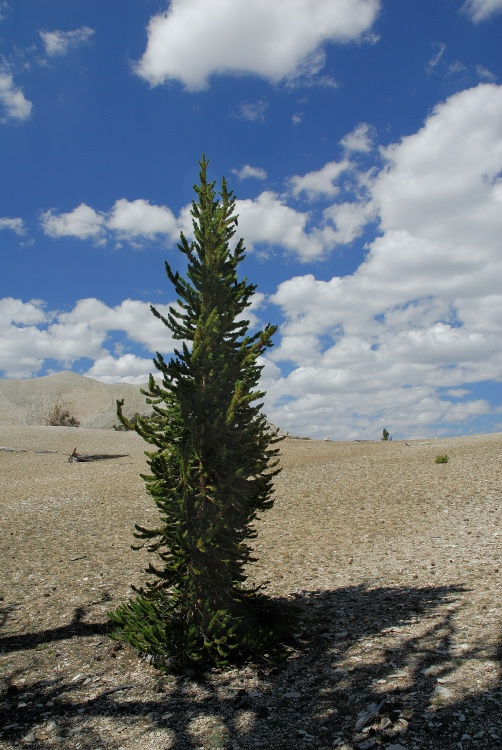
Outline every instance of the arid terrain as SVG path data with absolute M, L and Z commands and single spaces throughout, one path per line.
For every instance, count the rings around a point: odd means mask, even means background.
M 0 670 L 1 676 L 0 747 L 73 750 L 135 750 L 332 748 L 365 750 L 501 748 L 502 744 L 501 675 L 502 648 L 500 599 L 502 526 L 501 433 L 449 439 L 383 442 L 327 442 L 287 439 L 282 443 L 282 474 L 277 478 L 275 507 L 260 519 L 255 547 L 259 561 L 249 573 L 253 581 L 269 581 L 268 590 L 290 632 L 290 656 L 282 665 L 258 664 L 192 677 L 167 675 L 106 636 L 107 612 L 130 596 L 130 584 L 144 581 L 145 554 L 130 548 L 134 523 L 155 524 L 156 513 L 139 475 L 145 469 L 144 442 L 135 434 L 93 428 L 6 425 L 0 428 L 1 515 L 0 536 Z M 66 460 L 76 445 L 79 453 L 124 453 L 123 459 L 74 464 Z M 447 464 L 434 463 L 439 453 L 449 455 Z

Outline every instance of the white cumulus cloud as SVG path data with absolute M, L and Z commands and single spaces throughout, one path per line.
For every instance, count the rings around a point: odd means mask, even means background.
M 387 169 L 381 173 L 373 187 L 373 194 L 379 206 L 382 228 L 387 231 L 392 229 L 407 230 L 411 235 L 458 244 L 457 258 L 465 244 L 474 242 L 481 247 L 474 253 L 478 259 L 484 245 L 493 242 L 501 228 L 502 200 L 500 173 L 502 166 L 502 87 L 486 84 L 461 92 L 437 107 L 419 132 L 384 150 L 383 155 L 387 162 Z
M 13 323 L 27 325 L 43 323 L 47 321 L 47 316 L 44 310 L 44 303 L 40 300 L 32 300 L 25 303 L 18 299 L 9 297 L 0 299 L 0 328 L 4 331 Z
M 168 207 L 153 205 L 142 199 L 131 201 L 120 199 L 114 204 L 107 222 L 108 229 L 115 230 L 121 235 L 128 237 L 143 236 L 152 238 L 159 234 L 175 238 L 179 235 L 177 220 Z
M 0 357 L 0 371 L 4 372 L 4 377 L 13 378 L 31 377 L 39 371 L 46 359 L 53 358 L 60 362 L 63 367 L 69 367 L 73 361 L 82 357 L 94 358 L 102 354 L 101 346 L 107 333 L 93 330 L 84 322 L 78 320 L 67 326 L 61 326 L 56 314 L 45 311 L 43 302 L 39 300 L 24 302 L 18 299 L 6 298 L 0 301 L 0 332 L 1 336 Z
M 82 240 L 90 240 L 101 245 L 111 238 L 118 242 L 126 241 L 133 245 L 140 245 L 143 240 L 149 240 L 160 235 L 165 237 L 167 242 L 176 242 L 181 230 L 189 239 L 193 235 L 191 211 L 191 204 L 182 208 L 177 219 L 168 207 L 153 205 L 142 199 L 131 201 L 119 199 L 109 212 L 99 212 L 84 203 L 69 212 L 59 214 L 51 209 L 41 214 L 41 226 L 44 233 L 53 238 L 72 237 Z M 321 257 L 329 245 L 323 238 L 322 230 L 309 226 L 310 215 L 287 205 L 286 199 L 271 191 L 264 191 L 254 199 L 236 200 L 236 212 L 239 216 L 238 235 L 244 237 L 249 250 L 256 245 L 277 246 L 296 255 L 303 261 Z
M 67 369 L 84 357 L 95 361 L 89 372 L 94 377 L 110 382 L 112 377 L 129 382 L 145 382 L 144 372 L 149 373 L 153 368 L 152 358 L 143 358 L 126 352 L 117 357 L 113 357 L 113 332 L 125 333 L 127 345 L 139 344 L 149 353 L 160 351 L 165 354 L 173 351 L 174 343 L 169 329 L 152 314 L 149 303 L 128 299 L 113 308 L 94 298 L 89 298 L 78 301 L 70 312 L 55 311 L 47 313 L 43 302 L 39 300 L 24 302 L 18 299 L 5 298 L 0 300 L 0 369 L 4 377 L 13 378 L 33 377 L 38 373 L 47 359 L 55 360 Z M 169 305 L 161 305 L 156 307 L 162 315 L 167 316 Z
M 94 298 L 88 298 L 78 301 L 71 312 L 60 314 L 58 320 L 64 326 L 85 324 L 91 329 L 105 334 L 109 331 L 123 331 L 130 340 L 143 345 L 150 351 L 155 352 L 156 350 L 173 351 L 173 341 L 170 331 L 152 314 L 149 303 L 128 299 L 114 307 L 110 307 L 101 301 Z M 169 305 L 159 305 L 155 307 L 163 315 L 167 315 Z
M 240 180 L 251 178 L 262 180 L 265 180 L 267 177 L 267 172 L 262 168 L 258 167 L 254 167 L 247 164 L 239 169 L 233 169 L 232 173 Z
M 276 83 L 304 72 L 306 67 L 319 69 L 320 47 L 327 41 L 343 43 L 359 39 L 370 29 L 376 18 L 380 5 L 379 0 L 332 0 L 328 3 L 323 0 L 273 0 L 249 0 L 239 3 L 216 0 L 210 3 L 205 0 L 173 0 L 167 12 L 152 17 L 149 23 L 147 48 L 137 66 L 137 73 L 154 86 L 174 79 L 181 81 L 188 90 L 195 91 L 207 87 L 210 76 L 214 74 L 254 74 Z
M 127 241 L 133 244 L 140 243 L 142 239 L 152 239 L 159 235 L 163 235 L 172 240 L 179 236 L 179 223 L 168 207 L 154 205 L 143 199 L 130 201 L 124 198 L 116 201 L 109 212 L 98 211 L 85 204 L 81 204 L 71 211 L 59 214 L 52 208 L 41 214 L 41 226 L 45 234 L 54 238 L 71 237 L 83 240 L 91 239 L 100 244 L 111 238 L 117 241 Z
M 80 299 L 70 311 L 47 311 L 42 300 L 25 301 L 8 297 L 0 300 L 0 377 L 23 378 L 36 376 L 48 359 L 57 361 L 62 367 L 70 369 L 74 364 L 85 359 L 94 360 L 86 374 L 105 382 L 146 383 L 150 372 L 157 373 L 152 360 L 156 351 L 168 356 L 179 343 L 173 340 L 170 329 L 152 313 L 150 304 L 139 300 L 127 299 L 115 306 L 110 306 L 95 298 Z M 264 304 L 264 295 L 256 292 L 250 306 L 240 317 L 249 321 L 251 327 L 259 326 L 259 312 Z M 155 305 L 155 309 L 165 318 L 171 307 L 178 309 L 177 303 Z M 138 345 L 145 351 L 145 357 L 137 353 Z M 121 336 L 117 342 L 117 332 Z
M 103 236 L 106 223 L 106 217 L 100 213 L 83 203 L 68 213 L 57 214 L 51 209 L 42 213 L 41 220 L 41 224 L 44 232 L 49 236 L 55 238 L 65 237 L 69 236 L 81 239 L 98 238 Z
M 5 123 L 11 121 L 23 121 L 30 118 L 32 109 L 32 104 L 25 96 L 22 90 L 14 82 L 13 76 L 7 66 L 4 65 L 0 67 L 0 113 L 3 109 L 3 115 L 0 116 L 0 122 Z
M 345 160 L 341 162 L 332 161 L 319 170 L 310 172 L 302 176 L 297 175 L 290 178 L 289 184 L 292 194 L 297 197 L 304 193 L 308 199 L 312 200 L 324 196 L 335 196 L 339 191 L 339 187 L 335 184 L 341 174 L 350 167 L 350 162 Z
M 43 42 L 46 54 L 50 57 L 63 56 L 71 49 L 79 45 L 88 41 L 94 33 L 94 30 L 85 26 L 83 26 L 78 29 L 67 31 L 58 30 L 48 31 L 38 31 Z
M 26 230 L 23 219 L 17 217 L 15 218 L 4 217 L 0 219 L 0 230 L 5 229 L 11 230 L 15 233 L 20 236 L 24 236 L 26 234 Z
M 267 408 L 271 420 L 292 431 L 336 437 L 376 436 L 383 426 L 409 435 L 427 434 L 431 425 L 457 425 L 460 433 L 472 418 L 489 413 L 489 403 L 468 396 L 471 383 L 502 380 L 502 309 L 500 240 L 502 227 L 502 87 L 484 84 L 456 94 L 435 108 L 419 131 L 382 150 L 385 166 L 368 184 L 368 211 L 377 212 L 381 233 L 370 245 L 367 257 L 354 274 L 322 281 L 309 274 L 282 282 L 271 300 L 281 308 L 285 320 L 278 346 L 268 355 L 276 364 L 286 359 L 295 364 L 288 376 L 278 379 L 268 395 Z M 330 208 L 334 221 L 340 221 L 342 205 Z M 352 234 L 349 210 L 344 231 Z M 357 210 L 352 226 L 357 226 Z
M 347 245 L 360 236 L 368 222 L 376 218 L 376 209 L 374 205 L 371 201 L 344 202 L 330 206 L 323 213 L 326 225 L 322 233 L 326 246 Z
M 147 383 L 150 375 L 155 369 L 151 358 L 144 358 L 131 354 L 127 354 L 117 357 L 108 354 L 97 359 L 92 366 L 85 374 L 87 376 L 106 383 L 130 383 L 138 385 L 143 385 Z
M 324 254 L 324 246 L 322 240 L 314 232 L 310 232 L 308 226 L 310 214 L 297 211 L 286 204 L 284 200 L 274 192 L 264 191 L 255 199 L 236 200 L 236 212 L 239 216 L 239 236 L 245 237 L 245 243 L 248 248 L 261 244 L 279 246 L 299 256 L 301 260 L 316 259 Z
M 358 152 L 367 153 L 372 151 L 374 135 L 372 127 L 367 123 L 360 123 L 356 128 L 341 139 L 340 143 L 347 152 Z

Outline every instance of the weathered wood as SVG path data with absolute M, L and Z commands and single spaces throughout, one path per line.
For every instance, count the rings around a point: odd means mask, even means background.
M 87 462 L 110 459 L 129 456 L 129 454 L 78 454 L 76 446 L 73 451 L 70 455 L 68 459 L 70 463 L 77 462 Z

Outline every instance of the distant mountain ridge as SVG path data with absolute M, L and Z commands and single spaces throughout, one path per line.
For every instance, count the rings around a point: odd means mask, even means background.
M 145 403 L 145 398 L 140 392 L 140 386 L 125 383 L 107 384 L 85 376 L 68 371 L 32 379 L 18 380 L 0 379 L 0 426 L 28 426 L 47 425 L 49 414 L 58 402 L 73 417 L 79 421 L 81 427 L 103 429 L 110 429 L 119 422 L 116 413 L 116 399 L 124 399 L 124 414 L 130 418 L 136 413 L 147 414 L 151 412 L 151 407 Z

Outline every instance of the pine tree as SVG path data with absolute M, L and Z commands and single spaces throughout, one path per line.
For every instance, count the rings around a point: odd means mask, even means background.
M 152 313 L 168 327 L 181 346 L 167 363 L 159 352 L 153 362 L 163 377 L 160 385 L 151 375 L 145 395 L 155 411 L 152 419 L 139 418 L 134 429 L 156 449 L 146 453 L 151 473 L 142 477 L 161 517 L 157 528 L 136 527 L 135 535 L 155 557 L 146 570 L 149 578 L 133 599 L 109 615 L 115 628 L 113 637 L 126 640 L 143 653 L 163 655 L 175 668 L 212 664 L 220 665 L 256 657 L 274 648 L 278 634 L 263 615 L 260 587 L 246 588 L 246 566 L 254 561 L 249 542 L 257 535 L 252 522 L 273 504 L 273 481 L 278 472 L 278 437 L 261 413 L 263 393 L 257 389 L 261 371 L 259 358 L 270 345 L 277 327 L 269 325 L 254 335 L 249 334 L 249 322 L 242 317 L 256 288 L 236 273 L 245 256 L 242 238 L 232 250 L 230 243 L 236 232 L 235 198 L 223 178 L 218 199 L 214 182 L 207 182 L 207 162 L 204 156 L 200 162 L 200 184 L 194 187 L 198 199 L 192 203 L 194 242 L 181 235 L 178 247 L 187 259 L 186 279 L 166 265 L 166 272 L 179 298 L 165 318 L 152 306 Z M 118 417 L 126 424 L 121 408 L 124 402 L 118 402 Z

